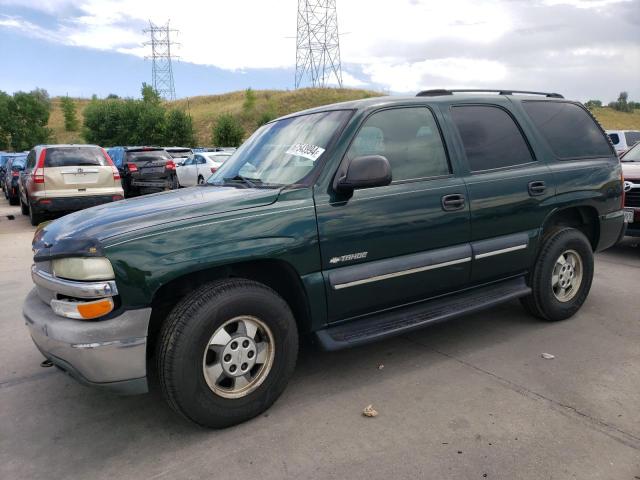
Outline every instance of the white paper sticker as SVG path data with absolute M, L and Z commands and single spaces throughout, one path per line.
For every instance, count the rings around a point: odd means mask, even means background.
M 310 144 L 305 144 L 299 143 L 299 144 L 290 145 L 292 146 L 285 152 L 287 154 L 304 157 L 313 161 L 317 160 L 322 154 L 326 150 L 320 147 Z

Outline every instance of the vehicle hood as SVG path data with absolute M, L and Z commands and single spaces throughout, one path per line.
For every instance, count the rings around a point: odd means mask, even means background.
M 623 173 L 624 178 L 633 179 L 640 179 L 640 162 L 621 162 Z
M 79 211 L 65 216 L 38 229 L 35 235 L 33 244 L 36 260 L 56 257 L 67 256 L 71 254 L 101 255 L 103 241 L 111 237 L 164 224 L 233 211 L 268 205 L 277 200 L 280 189 L 265 189 L 205 186 L 199 186 L 133 198 L 106 204 Z

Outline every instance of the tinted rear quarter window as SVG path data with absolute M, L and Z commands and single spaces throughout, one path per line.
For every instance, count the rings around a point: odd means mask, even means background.
M 504 110 L 498 107 L 486 105 L 464 105 L 452 107 L 452 118 L 460 134 L 469 165 L 470 171 L 481 171 L 529 163 L 535 161 L 520 130 L 511 116 Z
M 609 136 L 609 137 L 614 145 L 617 145 L 620 141 L 619 135 L 615 133 L 608 134 Z
M 108 163 L 101 149 L 97 147 L 54 147 L 46 149 L 46 153 L 44 167 L 46 168 L 74 166 L 106 166 Z
M 605 156 L 609 156 L 613 154 L 610 146 L 606 139 L 605 135 L 587 112 L 578 105 L 566 102 L 534 101 L 524 101 L 522 105 L 534 124 L 549 144 L 556 157 L 563 159 Z

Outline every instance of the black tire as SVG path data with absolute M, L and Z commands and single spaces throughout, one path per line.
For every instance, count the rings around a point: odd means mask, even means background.
M 9 196 L 9 204 L 14 206 L 19 204 L 19 198 L 16 196 Z
M 30 203 L 29 208 L 29 214 L 30 222 L 32 226 L 36 226 L 40 224 L 42 222 L 44 217 L 41 213 L 34 212 L 34 208 Z
M 180 301 L 166 319 L 161 329 L 157 347 L 157 371 L 164 397 L 175 411 L 192 422 L 208 427 L 223 428 L 237 424 L 257 416 L 272 405 L 284 390 L 295 368 L 298 349 L 298 337 L 296 324 L 289 306 L 278 294 L 268 287 L 257 282 L 243 279 L 226 279 L 204 285 Z M 272 331 L 274 354 L 270 369 L 260 384 L 254 390 L 239 398 L 226 398 L 215 393 L 205 379 L 203 357 L 212 336 L 227 320 L 247 315 L 260 319 Z
M 22 198 L 20 198 L 20 202 L 21 210 L 22 215 L 29 215 L 29 207 L 23 203 Z
M 197 183 L 199 185 L 201 185 L 205 183 L 204 177 L 202 176 L 198 176 Z
M 560 228 L 550 232 L 544 239 L 535 265 L 529 277 L 529 285 L 532 289 L 532 293 L 528 296 L 521 299 L 522 304 L 528 312 L 537 317 L 549 321 L 557 321 L 566 319 L 572 316 L 581 308 L 589 293 L 593 279 L 594 265 L 592 247 L 586 236 L 581 232 L 573 228 Z M 582 279 L 573 297 L 566 301 L 560 301 L 556 296 L 552 287 L 552 274 L 558 258 L 565 252 L 571 250 L 580 256 L 582 271 Z

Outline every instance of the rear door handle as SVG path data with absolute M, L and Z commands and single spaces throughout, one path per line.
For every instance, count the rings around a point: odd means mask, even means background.
M 460 194 L 449 194 L 451 195 L 446 195 L 442 197 L 441 201 L 442 209 L 446 211 L 455 211 L 464 208 L 465 204 L 465 199 L 464 195 Z
M 544 181 L 533 181 L 528 183 L 528 191 L 530 196 L 538 196 L 544 194 L 546 190 L 546 185 Z

